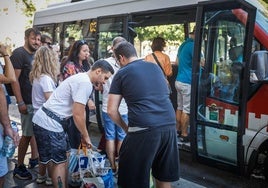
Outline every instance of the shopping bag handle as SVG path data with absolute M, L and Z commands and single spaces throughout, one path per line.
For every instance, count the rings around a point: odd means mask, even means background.
M 81 149 L 86 157 L 88 154 L 87 146 L 82 144 L 83 143 L 80 143 L 78 149 L 77 150 L 77 154 L 80 154 Z
M 80 144 L 78 150 L 78 154 L 80 154 L 80 150 L 82 150 L 84 153 L 84 157 L 85 155 L 88 159 L 88 168 L 89 166 L 92 170 L 92 176 L 95 177 L 96 177 L 96 167 L 94 166 L 93 157 L 94 153 L 93 155 L 93 150 L 91 149 L 88 150 L 86 146 L 83 146 L 83 144 Z M 79 169 L 80 177 L 84 176 L 82 174 L 80 162 L 80 158 L 78 161 Z

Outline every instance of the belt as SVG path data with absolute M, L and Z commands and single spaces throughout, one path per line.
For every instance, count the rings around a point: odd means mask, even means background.
M 65 125 L 67 118 L 62 118 L 57 115 L 53 112 L 47 109 L 43 106 L 42 109 L 46 114 L 48 116 L 56 121 L 62 125 Z
M 139 127 L 129 127 L 128 130 L 128 132 L 136 132 L 148 129 L 148 127 L 143 127 L 145 128 Z

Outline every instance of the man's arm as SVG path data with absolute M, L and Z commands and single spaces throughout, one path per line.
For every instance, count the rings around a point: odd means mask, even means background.
M 119 108 L 120 103 L 122 99 L 122 96 L 120 95 L 113 94 L 109 94 L 108 97 L 108 101 L 107 112 L 108 114 L 115 124 L 119 125 L 125 132 L 128 132 L 128 126 L 123 120 L 118 110 Z
M 7 105 L 6 99 L 3 89 L 2 85 L 0 85 L 0 123 L 5 127 L 6 127 L 10 126 L 10 122 L 8 114 Z
M 82 139 L 82 143 L 87 145 L 88 147 L 92 146 L 92 143 L 88 134 L 87 127 L 86 129 L 85 112 L 85 105 L 84 105 L 80 103 L 74 102 L 73 107 L 73 117 L 75 124 L 77 128 L 81 134 Z
M 11 82 L 12 89 L 14 93 L 14 95 L 16 98 L 17 103 L 18 107 L 20 113 L 25 114 L 27 114 L 27 107 L 24 102 L 22 97 L 21 92 L 19 81 L 19 78 L 21 73 L 21 69 L 15 69 L 16 81 L 12 83 Z
M 5 135 L 7 135 L 13 138 L 15 145 L 18 145 L 19 143 L 19 134 L 12 129 L 10 125 L 10 121 L 7 108 L 7 104 L 6 99 L 2 86 L 0 88 L 0 122 L 3 126 Z
M 0 76 L 0 83 L 8 83 L 15 82 L 16 80 L 16 78 L 13 66 L 10 59 L 8 53 L 7 55 L 6 47 L 2 45 L 0 45 L 0 55 L 1 53 L 3 57 L 5 62 L 4 69 L 3 74 L 4 72 L 3 76 L 1 73 Z

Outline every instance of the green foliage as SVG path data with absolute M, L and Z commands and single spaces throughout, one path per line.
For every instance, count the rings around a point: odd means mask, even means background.
M 157 26 L 139 27 L 135 28 L 135 30 L 137 33 L 137 37 L 139 40 L 140 41 L 152 41 L 153 39 L 154 38 L 160 36 L 158 37 L 163 37 L 166 41 L 171 43 L 175 41 L 177 42 L 181 42 L 183 41 L 185 36 L 184 35 L 183 25 L 175 24 L 173 25 L 165 25 Z
M 267 4 L 266 7 L 268 6 L 268 0 L 262 0 Z
M 34 13 L 36 10 L 36 6 L 34 5 L 32 0 L 15 0 L 16 4 L 22 3 L 23 5 L 22 11 L 23 13 L 26 17 L 30 17 L 31 18 L 34 14 Z

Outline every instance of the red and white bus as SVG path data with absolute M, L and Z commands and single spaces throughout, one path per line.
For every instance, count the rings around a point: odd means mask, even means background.
M 160 30 L 161 26 L 175 25 L 181 33 L 176 36 L 183 38 L 187 37 L 192 26 L 196 24 L 194 54 L 193 63 L 191 108 L 190 133 L 191 141 L 189 145 L 179 143 L 180 147 L 190 150 L 193 157 L 199 161 L 214 166 L 224 168 L 229 171 L 233 171 L 243 174 L 259 176 L 268 178 L 268 62 L 268 13 L 258 0 L 213 0 L 207 1 L 189 0 L 185 1 L 171 0 L 108 0 L 104 1 L 92 0 L 86 0 L 53 5 L 44 10 L 36 12 L 34 19 L 34 26 L 38 28 L 43 32 L 49 33 L 60 46 L 63 53 L 68 44 L 68 38 L 83 39 L 89 43 L 95 60 L 107 57 L 112 40 L 117 35 L 123 36 L 135 45 L 141 59 L 144 54 L 144 41 L 142 41 L 142 33 L 137 32 L 142 28 L 153 27 L 156 33 L 163 36 L 169 36 L 170 30 Z M 173 75 L 169 80 L 174 91 L 172 97 L 173 106 L 176 110 L 176 92 L 174 85 L 177 67 L 173 65 Z M 102 125 L 100 114 L 101 102 L 100 93 L 96 93 L 95 97 L 97 106 L 97 124 Z M 174 44 L 179 46 L 180 42 L 173 39 Z M 206 61 L 204 65 L 200 66 L 201 59 Z M 170 51 L 170 55 L 178 50 L 176 48 Z M 166 37 L 167 42 L 173 40 Z

